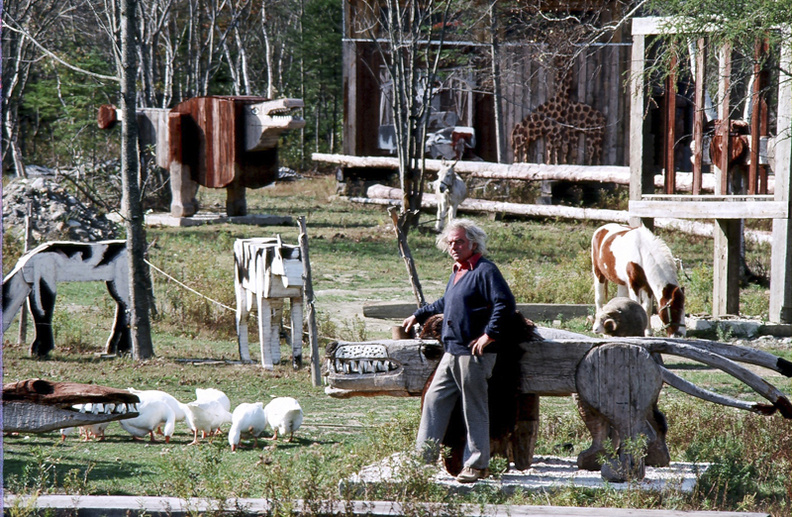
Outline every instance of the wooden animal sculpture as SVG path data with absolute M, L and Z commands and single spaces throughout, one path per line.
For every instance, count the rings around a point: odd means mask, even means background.
M 720 119 L 714 119 L 706 123 L 703 133 L 711 135 L 709 152 L 711 163 L 719 167 L 721 166 L 726 141 L 728 137 L 728 149 L 729 153 L 727 177 L 728 193 L 733 194 L 745 193 L 748 187 L 747 183 L 748 167 L 750 159 L 750 126 L 748 122 L 741 120 L 730 120 L 727 132 L 724 123 Z
M 768 415 L 778 410 L 785 418 L 792 418 L 792 404 L 784 394 L 739 363 L 748 363 L 773 370 L 792 378 L 792 363 L 768 353 L 742 346 L 707 341 L 660 338 L 610 338 L 606 340 L 566 334 L 561 338 L 551 329 L 552 340 L 542 337 L 547 329 L 538 328 L 517 347 L 517 355 L 500 358 L 506 392 L 490 383 L 490 392 L 500 394 L 490 398 L 490 431 L 493 452 L 505 440 L 507 457 L 520 469 L 530 467 L 536 436 L 539 397 L 578 394 L 585 423 L 592 435 L 592 446 L 577 457 L 580 468 L 600 470 L 604 478 L 611 481 L 643 478 L 643 465 L 666 466 L 670 460 L 665 440 L 666 424 L 661 412 L 656 412 L 657 397 L 664 383 L 691 395 L 719 404 Z M 335 342 L 327 346 L 326 376 L 328 383 L 326 394 L 341 398 L 378 395 L 420 396 L 442 355 L 442 348 L 436 340 L 387 340 L 359 343 Z M 697 361 L 722 370 L 744 383 L 771 403 L 765 404 L 735 399 L 705 390 L 674 374 L 653 358 L 654 354 L 670 354 Z M 465 430 L 457 425 L 443 439 L 452 448 L 450 459 L 461 456 L 459 434 Z M 645 456 L 636 455 L 626 443 L 636 440 L 645 436 L 648 444 Z M 606 437 L 614 442 L 617 455 L 602 463 Z M 447 468 L 462 468 L 452 462 Z
M 103 423 L 138 416 L 139 397 L 124 390 L 91 384 L 84 384 L 68 382 L 54 382 L 43 379 L 35 378 L 2 385 L 3 431 L 8 432 L 40 433 L 70 427 Z M 87 404 L 91 404 L 90 411 L 86 410 Z
M 287 442 L 291 442 L 295 431 L 301 426 L 303 419 L 303 411 L 298 401 L 291 397 L 277 397 L 271 401 L 263 408 L 266 416 L 267 426 L 273 430 L 273 440 L 277 440 L 279 435 L 284 436 L 288 434 Z
M 129 297 L 129 280 L 126 243 L 123 239 L 89 243 L 53 241 L 43 244 L 23 255 L 12 270 L 3 280 L 3 332 L 8 328 L 24 302 L 29 298 L 31 311 L 35 326 L 35 338 L 30 349 L 31 357 L 45 357 L 54 347 L 52 324 L 56 294 L 57 282 L 80 281 L 102 281 L 106 283 L 109 292 L 116 303 L 115 319 L 111 333 L 105 347 L 107 353 L 130 353 L 132 345 L 128 319 Z
M 600 311 L 606 302 L 608 281 L 617 284 L 617 296 L 628 297 L 641 304 L 650 320 L 655 299 L 658 304 L 658 313 L 667 336 L 684 336 L 686 332 L 684 303 L 685 299 L 684 292 L 678 281 L 675 261 L 668 246 L 645 227 L 632 228 L 614 223 L 610 223 L 598 228 L 593 234 L 591 247 L 592 265 L 594 280 L 596 311 Z M 651 335 L 651 328 L 647 323 L 646 336 Z
M 144 108 L 136 111 L 138 124 L 148 129 L 139 135 L 141 148 L 153 147 L 157 165 L 169 171 L 171 192 L 171 216 L 176 217 L 188 217 L 197 213 L 199 206 L 196 196 L 199 185 L 210 188 L 223 188 L 227 190 L 226 210 L 228 216 L 242 216 L 247 214 L 245 188 L 261 188 L 275 181 L 278 173 L 278 139 L 283 132 L 304 127 L 306 122 L 295 111 L 305 106 L 301 99 L 272 99 L 252 96 L 209 96 L 186 99 L 171 109 Z M 119 119 L 115 105 L 101 105 L 98 117 L 99 128 L 106 129 L 113 128 Z
M 433 133 L 428 134 L 425 143 L 425 153 L 434 159 L 442 158 L 452 160 L 459 160 L 463 158 L 466 150 L 472 149 L 476 147 L 475 131 L 474 127 L 450 126 Z
M 448 162 L 444 160 L 438 173 L 438 177 L 433 186 L 438 204 L 437 215 L 435 227 L 437 232 L 442 232 L 447 220 L 449 222 L 456 217 L 459 204 L 467 197 L 467 188 L 463 179 L 455 173 L 454 168 L 456 162 Z
M 542 138 L 545 143 L 544 160 L 546 164 L 568 163 L 569 152 L 575 148 L 581 134 L 586 138 L 585 158 L 587 163 L 594 164 L 601 162 L 602 156 L 602 146 L 606 122 L 605 115 L 591 106 L 570 100 L 572 91 L 572 77 L 562 64 L 556 64 L 555 95 L 538 106 L 513 128 L 511 134 L 511 141 L 515 162 L 527 161 L 529 145 Z
M 255 442 L 254 447 L 258 447 L 258 438 L 265 430 L 267 426 L 267 420 L 262 401 L 254 403 L 240 403 L 234 410 L 232 414 L 232 424 L 227 437 L 233 453 L 240 444 L 241 438 L 253 438 Z
M 220 403 L 225 410 L 225 411 L 230 412 L 231 406 L 230 400 L 225 393 L 218 389 L 214 388 L 195 388 L 196 397 L 196 401 L 202 402 L 215 400 Z M 221 430 L 219 427 L 213 431 L 216 434 L 221 434 Z
M 192 401 L 187 404 L 187 413 L 186 418 L 189 428 L 193 431 L 194 439 L 189 445 L 194 445 L 199 443 L 198 434 L 200 432 L 205 435 L 209 435 L 210 444 L 216 432 L 223 424 L 232 422 L 232 415 L 224 406 L 221 402 L 215 399 Z
M 159 400 L 164 402 L 170 406 L 174 413 L 175 422 L 181 422 L 186 420 L 186 405 L 177 400 L 175 397 L 166 392 L 159 390 L 139 390 L 130 387 L 126 389 L 139 397 L 141 401 L 146 400 Z M 164 434 L 162 428 L 157 429 L 158 434 Z
M 649 324 L 647 313 L 640 304 L 627 297 L 616 297 L 603 306 L 601 310 L 597 312 L 592 330 L 595 333 L 615 337 L 643 336 Z
M 174 412 L 166 402 L 156 399 L 151 399 L 147 400 L 142 400 L 138 406 L 139 415 L 134 418 L 120 421 L 119 423 L 124 430 L 131 434 L 134 440 L 139 439 L 149 434 L 151 443 L 157 442 L 154 436 L 155 430 L 162 427 L 165 438 L 165 442 L 169 443 L 175 429 L 175 416 Z
M 290 302 L 292 363 L 294 369 L 301 368 L 302 360 L 303 295 L 304 290 L 303 267 L 300 247 L 283 244 L 279 236 L 272 238 L 237 239 L 234 244 L 235 276 L 235 289 L 237 306 L 236 321 L 239 351 L 241 360 L 250 363 L 247 318 L 253 306 L 254 294 L 258 308 L 259 334 L 262 367 L 270 371 L 281 361 L 280 342 L 280 329 L 284 300 L 288 298 Z

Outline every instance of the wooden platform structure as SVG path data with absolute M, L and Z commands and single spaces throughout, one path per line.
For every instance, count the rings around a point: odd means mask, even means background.
M 654 172 L 644 165 L 645 68 L 648 38 L 672 30 L 668 18 L 647 17 L 633 19 L 632 44 L 630 135 L 630 166 L 631 172 L 629 209 L 634 223 L 642 222 L 651 228 L 654 218 L 672 216 L 684 219 L 715 219 L 714 283 L 712 312 L 714 317 L 739 313 L 739 268 L 742 219 L 773 219 L 769 320 L 775 323 L 792 323 L 792 240 L 790 184 L 792 107 L 792 81 L 784 77 L 778 81 L 777 125 L 775 143 L 775 191 L 773 195 L 766 195 L 767 175 L 759 166 L 760 110 L 754 109 L 751 134 L 751 155 L 747 195 L 728 195 L 729 169 L 728 135 L 730 106 L 731 48 L 720 48 L 719 56 L 718 115 L 723 122 L 724 133 L 719 133 L 725 143 L 720 163 L 715 163 L 716 195 L 700 196 L 702 151 L 703 147 L 704 37 L 698 34 L 697 71 L 695 85 L 696 113 L 693 136 L 695 145 L 693 176 L 693 195 L 677 195 L 675 185 L 674 142 L 676 84 L 673 72 L 666 84 L 664 133 L 665 195 L 654 195 Z M 788 35 L 783 40 L 779 61 L 781 71 L 789 70 L 792 63 L 792 41 Z M 758 86 L 753 91 L 755 106 L 760 104 Z M 760 71 L 754 68 L 755 84 L 760 84 Z

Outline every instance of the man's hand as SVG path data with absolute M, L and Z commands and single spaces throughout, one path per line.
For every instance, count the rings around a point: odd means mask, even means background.
M 403 320 L 402 326 L 405 330 L 410 331 L 410 330 L 417 322 L 417 320 L 414 314 Z
M 485 333 L 476 340 L 472 341 L 469 345 L 472 351 L 472 355 L 482 355 L 484 352 L 484 348 L 495 341 Z

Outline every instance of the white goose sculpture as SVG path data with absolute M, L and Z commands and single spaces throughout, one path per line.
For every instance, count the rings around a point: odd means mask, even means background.
M 193 431 L 194 439 L 189 445 L 199 444 L 198 435 L 199 430 L 202 434 L 209 434 L 211 442 L 216 430 L 222 425 L 232 421 L 232 414 L 217 400 L 197 400 L 186 405 L 187 409 L 186 419 L 189 427 Z
M 138 405 L 138 416 L 130 419 L 118 420 L 121 427 L 132 435 L 136 439 L 141 438 L 148 434 L 152 443 L 157 441 L 154 437 L 154 432 L 157 428 L 162 427 L 166 443 L 170 442 L 175 426 L 175 414 L 172 408 L 165 401 L 154 399 L 142 400 Z
M 233 453 L 235 452 L 242 437 L 248 438 L 252 437 L 255 441 L 255 447 L 258 447 L 258 437 L 263 433 L 267 426 L 266 415 L 261 401 L 254 403 L 240 403 L 234 410 L 232 414 L 232 424 L 227 437 Z
M 284 436 L 288 433 L 289 437 L 286 441 L 291 442 L 294 433 L 301 425 L 303 418 L 303 411 L 298 401 L 291 397 L 277 397 L 267 404 L 264 410 L 266 416 L 267 424 L 274 432 L 272 439 L 277 440 L 279 433 Z

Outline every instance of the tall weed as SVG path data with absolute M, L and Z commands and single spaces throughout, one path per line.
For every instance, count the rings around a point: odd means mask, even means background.
M 590 273 L 585 274 L 581 271 L 589 272 L 591 268 L 590 252 L 586 251 L 580 251 L 570 260 L 550 265 L 537 263 L 532 261 L 518 259 L 509 264 L 506 268 L 507 275 L 511 276 L 510 285 L 518 302 L 529 303 L 591 303 L 593 299 L 593 279 Z

